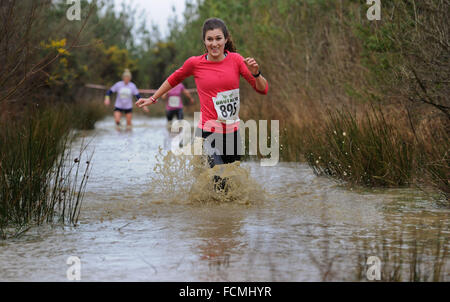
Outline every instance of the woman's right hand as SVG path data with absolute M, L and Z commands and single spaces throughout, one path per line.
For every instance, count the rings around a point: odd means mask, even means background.
M 136 105 L 140 108 L 142 108 L 146 106 L 152 105 L 154 103 L 154 99 L 152 98 L 143 98 L 139 99 L 136 103 Z
M 105 106 L 109 106 L 110 104 L 110 97 L 108 96 L 106 96 L 104 100 L 104 102 Z

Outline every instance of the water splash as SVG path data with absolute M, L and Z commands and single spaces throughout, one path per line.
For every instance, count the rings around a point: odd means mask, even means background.
M 151 196 L 153 202 L 168 202 L 185 204 L 202 203 L 219 203 L 254 204 L 265 200 L 265 193 L 262 187 L 251 177 L 249 168 L 241 166 L 240 162 L 224 165 L 219 165 L 209 169 L 206 156 L 192 155 L 176 155 L 170 151 L 165 151 L 160 147 L 157 157 L 157 162 L 153 170 L 150 184 L 151 188 L 143 195 L 147 196 Z M 217 182 L 217 176 L 221 178 Z

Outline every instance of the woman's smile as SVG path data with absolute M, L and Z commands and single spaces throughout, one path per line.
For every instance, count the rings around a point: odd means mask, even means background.
M 220 48 L 216 48 L 218 47 L 214 48 L 211 48 L 212 53 L 215 55 L 220 54 Z
M 210 30 L 205 33 L 205 40 L 204 42 L 210 56 L 217 60 L 218 59 L 223 55 L 225 50 L 225 46 L 227 42 L 227 40 L 224 36 L 224 34 L 221 29 L 212 29 L 214 30 Z

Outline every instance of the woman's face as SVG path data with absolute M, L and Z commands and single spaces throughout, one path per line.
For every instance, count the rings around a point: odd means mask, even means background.
M 205 36 L 205 40 L 204 42 L 208 52 L 208 55 L 213 59 L 219 59 L 223 55 L 225 50 L 225 46 L 227 42 L 221 29 L 213 29 L 215 30 L 210 30 L 206 32 Z
M 129 76 L 123 76 L 123 78 L 122 78 L 125 84 L 127 84 L 131 81 L 131 77 Z

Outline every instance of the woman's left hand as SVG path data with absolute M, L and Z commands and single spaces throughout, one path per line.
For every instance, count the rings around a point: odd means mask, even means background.
M 244 60 L 244 61 L 247 66 L 247 67 L 252 74 L 255 75 L 259 73 L 259 66 L 255 59 L 250 57 L 245 59 Z

